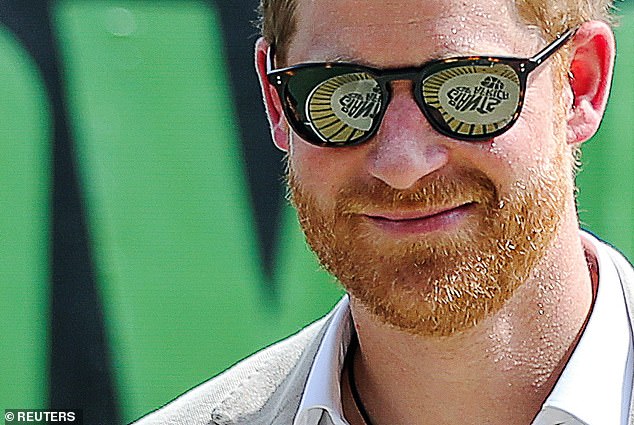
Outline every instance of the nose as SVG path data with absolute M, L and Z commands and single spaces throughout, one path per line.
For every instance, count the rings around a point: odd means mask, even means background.
M 415 102 L 411 90 L 411 82 L 401 81 L 392 83 L 392 97 L 384 116 L 379 130 L 373 142 L 373 147 L 368 165 L 370 174 L 396 189 L 403 190 L 410 188 L 421 178 L 441 168 L 448 162 L 449 154 L 448 149 L 443 143 L 443 136 L 433 130 Z

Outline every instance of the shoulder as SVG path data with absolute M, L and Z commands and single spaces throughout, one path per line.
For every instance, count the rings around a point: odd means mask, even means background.
M 264 410 L 281 386 L 291 379 L 301 379 L 302 373 L 294 373 L 299 367 L 299 363 L 305 363 L 302 368 L 307 373 L 330 316 L 326 316 L 292 336 L 268 347 L 243 360 L 221 374 L 187 392 L 161 408 L 133 423 L 133 425 L 177 424 L 198 425 L 233 424 L 252 423 L 244 419 Z

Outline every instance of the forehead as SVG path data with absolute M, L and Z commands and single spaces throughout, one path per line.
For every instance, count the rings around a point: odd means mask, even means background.
M 297 16 L 297 32 L 289 47 L 289 64 L 311 61 L 349 59 L 379 66 L 405 66 L 418 64 L 432 58 L 462 54 L 519 54 L 521 50 L 530 50 L 527 46 L 536 44 L 537 32 L 531 31 L 521 23 L 511 0 L 298 0 Z

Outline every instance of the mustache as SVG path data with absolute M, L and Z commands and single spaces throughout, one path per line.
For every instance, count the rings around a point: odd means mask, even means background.
M 340 216 L 350 216 L 370 211 L 417 211 L 445 206 L 453 206 L 468 203 L 475 203 L 482 204 L 492 211 L 500 204 L 498 190 L 493 181 L 480 170 L 468 168 L 461 168 L 448 173 L 427 175 L 420 179 L 411 187 L 405 190 L 395 189 L 380 179 L 374 178 L 370 180 L 355 179 L 344 185 L 337 193 L 335 200 L 335 207 L 333 213 Z M 287 199 L 296 207 L 301 207 L 305 204 L 318 205 L 316 195 L 304 189 L 300 178 L 292 168 L 288 166 L 286 175 L 287 191 Z
M 498 191 L 492 180 L 478 170 L 464 169 L 451 174 L 433 175 L 426 176 L 417 181 L 415 185 L 405 190 L 395 189 L 379 179 L 374 179 L 370 182 L 354 182 L 339 190 L 336 203 L 336 210 L 343 215 L 351 215 L 363 213 L 369 211 L 417 211 L 447 206 L 454 206 L 469 203 L 477 203 L 491 206 L 496 205 L 498 197 Z

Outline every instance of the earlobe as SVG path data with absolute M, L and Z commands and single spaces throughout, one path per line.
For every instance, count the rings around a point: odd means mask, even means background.
M 583 24 L 579 29 L 571 42 L 570 67 L 570 91 L 566 93 L 571 98 L 567 119 L 567 141 L 571 144 L 578 144 L 587 140 L 595 134 L 598 129 L 604 113 L 609 93 L 614 63 L 615 43 L 612 31 L 606 23 L 598 21 L 590 21 Z
M 272 137 L 275 144 L 280 150 L 287 152 L 289 148 L 289 127 L 284 116 L 280 100 L 277 91 L 274 86 L 269 83 L 266 73 L 267 69 L 267 57 L 269 44 L 264 38 L 260 38 L 256 43 L 255 48 L 255 64 L 262 90 L 263 98 L 271 130 Z

